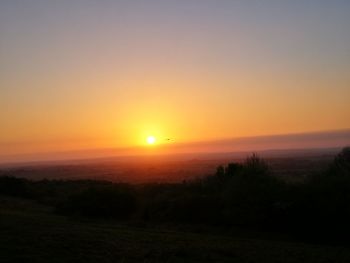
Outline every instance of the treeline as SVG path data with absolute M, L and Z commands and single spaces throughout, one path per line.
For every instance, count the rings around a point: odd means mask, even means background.
M 203 225 L 223 227 L 234 227 L 259 231 L 285 233 L 305 239 L 310 239 L 335 243 L 350 241 L 350 148 L 344 148 L 336 157 L 328 169 L 318 174 L 308 176 L 304 182 L 296 183 L 287 183 L 275 176 L 265 161 L 254 154 L 250 156 L 242 163 L 230 163 L 225 166 L 218 167 L 214 175 L 196 180 L 174 184 L 157 184 L 135 185 L 86 180 L 74 181 L 49 180 L 33 181 L 6 176 L 0 177 L 0 194 L 31 199 L 54 207 L 57 213 L 72 216 L 80 216 L 128 221 L 138 221 L 154 224 L 163 223 Z

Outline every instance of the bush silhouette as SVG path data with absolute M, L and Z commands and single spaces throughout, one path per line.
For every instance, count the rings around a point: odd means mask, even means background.
M 76 194 L 69 196 L 67 200 L 59 206 L 59 210 L 62 212 L 70 213 L 87 216 L 96 217 L 100 217 L 122 219 L 128 218 L 134 211 L 136 204 L 136 200 L 134 195 L 129 187 L 114 185 L 109 186 L 99 187 L 93 187 Z
M 234 224 L 245 225 L 249 225 L 253 224 L 255 226 L 266 224 L 269 216 L 275 204 L 279 202 L 281 198 L 281 194 L 283 187 L 283 183 L 279 180 L 270 174 L 268 165 L 256 154 L 253 154 L 246 159 L 242 166 L 238 165 L 234 166 L 235 176 L 232 176 L 223 189 L 222 198 L 224 204 L 223 219 Z
M 4 177 L 0 177 L 0 194 L 13 196 L 22 197 L 28 197 L 28 181 L 24 179 L 12 177 L 13 176 L 2 176 Z
M 268 164 L 255 153 L 254 153 L 246 159 L 243 166 L 244 168 L 245 174 L 250 175 L 269 175 L 270 171 Z
M 294 194 L 290 199 L 292 204 L 289 210 L 289 215 L 288 222 L 290 229 L 296 233 L 311 239 L 318 240 L 329 240 L 335 242 L 349 240 L 350 228 L 349 224 L 350 218 L 350 191 L 349 148 L 344 148 L 335 158 L 328 170 L 309 177 L 304 183 L 297 186 Z
M 330 169 L 329 173 L 332 175 L 341 175 L 350 176 L 350 147 L 346 147 L 342 149 L 342 150 L 335 158 L 330 168 Z

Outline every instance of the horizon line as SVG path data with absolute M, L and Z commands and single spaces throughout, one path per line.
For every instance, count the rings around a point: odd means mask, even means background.
M 292 133 L 249 136 L 225 138 L 214 140 L 207 140 L 188 142 L 181 142 L 174 144 L 160 144 L 151 149 L 147 146 L 143 147 L 142 146 L 126 147 L 92 148 L 62 151 L 40 152 L 26 153 L 0 156 L 0 164 L 12 163 L 31 162 L 62 161 L 91 159 L 121 157 L 156 155 L 190 154 L 201 153 L 229 153 L 248 152 L 253 149 L 241 149 L 245 147 L 252 148 L 251 144 L 257 144 L 257 149 L 252 151 L 284 150 L 301 149 L 308 149 L 317 148 L 319 149 L 344 147 L 350 144 L 350 129 L 343 129 L 339 130 L 330 130 Z M 288 145 L 289 142 L 284 140 L 293 140 L 300 139 L 326 140 L 335 139 L 335 145 L 328 144 L 313 145 L 303 147 L 296 145 Z M 233 145 L 227 145 L 230 143 L 237 143 L 240 148 L 234 149 Z M 212 151 L 205 149 L 200 149 L 200 147 L 213 147 Z M 199 149 L 186 150 L 186 147 L 199 147 Z M 265 140 L 270 140 L 271 147 L 262 144 L 268 144 Z M 282 146 L 277 147 L 272 144 L 281 143 Z M 342 135 L 346 138 L 340 138 L 335 135 Z M 172 153 L 166 152 L 172 150 L 176 151 Z M 341 147 L 339 144 L 344 140 Z M 78 156 L 81 155 L 92 155 L 90 156 Z M 310 136 L 317 136 L 311 139 Z M 131 154 L 130 151 L 137 151 Z M 224 149 L 225 147 L 229 147 L 229 149 Z M 281 139 L 276 141 L 272 140 Z M 330 138 L 325 137 L 330 136 Z

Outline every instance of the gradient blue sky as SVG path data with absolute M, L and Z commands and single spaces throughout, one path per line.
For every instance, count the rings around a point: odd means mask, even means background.
M 180 143 L 217 139 L 287 133 L 346 129 L 350 129 L 350 1 L 259 1 L 205 0 L 89 1 L 5 0 L 0 2 L 0 120 L 1 124 L 0 155 L 109 147 L 127 147 L 142 145 L 146 136 L 152 134 L 160 140 L 170 136 Z

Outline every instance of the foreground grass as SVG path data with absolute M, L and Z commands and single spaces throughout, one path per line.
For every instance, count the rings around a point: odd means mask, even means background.
M 199 234 L 192 233 L 158 230 L 147 228 L 140 228 L 104 222 L 82 222 L 53 214 L 49 208 L 24 200 L 0 198 L 0 262 L 85 262 L 204 262 L 331 262 L 350 262 L 350 253 L 347 248 L 265 240 L 236 238 L 203 233 Z

